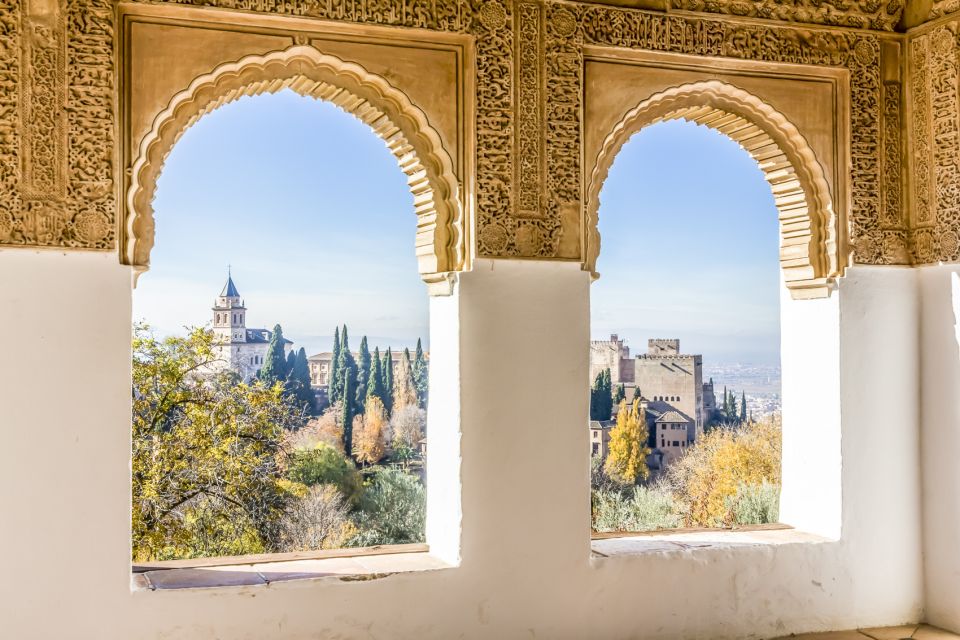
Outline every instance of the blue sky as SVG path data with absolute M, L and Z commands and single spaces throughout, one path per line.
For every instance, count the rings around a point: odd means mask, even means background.
M 221 107 L 188 129 L 169 155 L 159 181 L 155 203 L 157 236 L 149 271 L 140 278 L 134 297 L 134 320 L 146 320 L 160 333 L 176 332 L 183 326 L 209 323 L 213 299 L 222 288 L 228 263 L 248 308 L 248 327 L 283 325 L 285 335 L 311 353 L 328 349 L 333 326 L 346 321 L 356 342 L 363 333 L 379 345 L 412 346 L 420 336 L 427 338 L 427 298 L 414 257 L 415 220 L 405 178 L 385 146 L 365 125 L 330 104 L 288 92 L 243 99 Z M 714 361 L 776 363 L 779 349 L 776 213 L 768 187 L 752 160 L 735 143 L 715 132 L 679 121 L 652 126 L 633 137 L 617 158 L 601 196 L 600 224 L 604 247 L 598 264 L 602 277 L 592 288 L 592 333 L 597 339 L 613 332 L 629 338 L 637 350 L 650 337 L 680 337 L 685 351 L 701 352 Z

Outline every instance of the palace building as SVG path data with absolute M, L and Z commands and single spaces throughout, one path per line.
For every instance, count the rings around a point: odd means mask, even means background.
M 236 373 L 245 381 L 249 381 L 257 375 L 264 363 L 273 332 L 267 329 L 246 327 L 247 308 L 228 270 L 228 278 L 212 309 L 213 313 L 213 329 L 216 349 L 219 355 L 219 362 L 217 366 L 220 370 L 228 369 Z M 284 338 L 284 357 L 288 354 L 292 347 L 293 342 Z

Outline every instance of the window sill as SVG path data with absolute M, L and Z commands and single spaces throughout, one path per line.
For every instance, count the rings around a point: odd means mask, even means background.
M 429 554 L 425 545 L 402 545 L 410 549 L 391 549 L 339 550 L 326 554 L 321 552 L 309 557 L 290 558 L 291 554 L 255 557 L 259 561 L 253 562 L 243 558 L 223 558 L 207 560 L 160 562 L 135 565 L 131 580 L 132 591 L 154 591 L 246 586 L 268 586 L 274 583 L 302 580 L 331 580 L 348 582 L 380 579 L 393 574 L 444 569 L 453 567 Z
M 677 553 L 703 549 L 724 549 L 805 543 L 816 543 L 833 542 L 834 540 L 817 535 L 796 530 L 785 525 L 772 525 L 739 529 L 729 529 L 645 532 L 641 533 L 599 534 L 591 541 L 591 556 L 595 559 L 603 559 L 618 556 Z

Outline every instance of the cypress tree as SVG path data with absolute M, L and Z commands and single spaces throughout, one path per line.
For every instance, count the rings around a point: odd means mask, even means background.
M 259 376 L 262 381 L 269 386 L 278 381 L 285 381 L 287 376 L 286 363 L 286 359 L 284 355 L 284 340 L 281 327 L 278 323 L 274 328 L 270 340 L 264 362 L 264 366 L 261 368 Z
M 315 397 L 311 385 L 310 371 L 305 349 L 301 347 L 296 354 L 290 377 L 291 382 L 294 384 L 294 392 L 299 402 L 306 407 L 312 412 L 315 407 Z
M 382 390 L 383 394 L 382 398 L 384 405 L 387 410 L 388 414 L 392 413 L 392 402 L 394 389 L 393 374 L 393 362 L 391 349 L 389 346 L 384 355 L 382 362 Z
M 340 346 L 339 325 L 335 330 L 334 339 L 331 356 L 330 373 L 328 383 L 328 400 L 331 405 L 337 401 L 336 395 L 339 382 L 339 373 L 338 369 L 340 350 Z
M 384 404 L 383 391 L 383 385 L 382 368 L 379 347 L 375 347 L 373 355 L 371 359 L 371 365 L 367 388 L 367 398 L 376 397 Z
M 296 361 L 296 353 L 292 350 L 287 354 L 285 367 L 286 369 L 286 376 L 289 380 L 293 372 Z
M 414 379 L 418 397 L 418 401 L 421 408 L 425 408 L 427 402 L 429 369 L 422 347 L 421 339 L 418 338 L 412 367 Z
M 634 401 L 638 401 L 642 400 L 642 395 L 641 391 L 639 387 L 635 387 L 635 390 L 633 394 L 632 400 Z
M 742 393 L 739 418 L 740 423 L 745 423 L 747 420 L 747 411 L 746 406 L 745 389 Z
M 729 419 L 730 413 L 729 402 L 729 398 L 728 391 L 726 386 L 724 386 L 722 412 L 725 419 Z
M 394 409 L 418 405 L 418 398 L 413 376 L 411 358 L 409 349 L 405 348 L 402 354 L 397 371 L 397 376 L 394 382 L 394 388 L 393 405 Z
M 618 386 L 613 396 L 612 402 L 612 406 L 619 406 L 620 402 L 626 399 L 625 387 L 623 383 L 618 385 Z
M 345 400 L 342 404 L 341 417 L 341 425 L 343 436 L 344 451 L 347 457 L 352 456 L 352 432 L 354 412 L 354 404 Z M 343 388 L 344 398 L 349 398 L 352 390 L 351 376 L 343 376 Z
M 346 327 L 341 335 L 341 346 L 338 361 L 339 378 L 336 393 L 337 400 L 341 401 L 345 404 L 356 405 L 356 400 L 355 396 L 357 369 L 355 361 L 351 352 L 349 351 L 348 344 L 343 338 L 346 334 Z M 346 385 L 349 380 L 350 384 Z
M 363 336 L 361 340 L 358 356 L 357 367 L 357 382 L 356 397 L 358 405 L 363 405 L 366 399 L 371 367 L 371 355 L 369 351 L 367 337 Z
M 590 396 L 590 420 L 602 420 L 602 404 L 601 392 L 603 384 L 603 374 L 601 372 L 597 374 L 591 387 Z
M 604 420 L 608 420 L 611 419 L 613 411 L 612 385 L 611 372 L 609 368 L 606 368 L 603 373 L 603 382 L 605 394 L 604 395 L 605 415 Z

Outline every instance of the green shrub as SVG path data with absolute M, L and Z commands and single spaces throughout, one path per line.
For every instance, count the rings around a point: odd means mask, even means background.
M 676 511 L 672 495 L 666 488 L 658 486 L 651 487 L 635 486 L 628 490 L 619 490 L 601 489 L 592 493 L 593 529 L 599 532 L 624 531 L 646 531 L 680 527 L 681 519 Z
M 355 524 L 359 533 L 350 541 L 349 546 L 368 546 L 386 544 L 402 544 L 423 542 L 425 538 L 425 491 L 419 479 L 415 476 L 395 468 L 379 468 L 374 473 L 363 499 L 361 509 L 356 517 Z
M 734 522 L 739 525 L 761 524 L 776 523 L 779 518 L 779 499 L 780 489 L 779 485 L 764 481 L 760 484 L 740 484 L 735 495 L 726 499 L 728 509 L 732 514 Z
M 313 448 L 294 451 L 290 458 L 287 475 L 290 480 L 309 486 L 328 484 L 335 485 L 350 503 L 357 505 L 363 493 L 363 484 L 362 479 L 353 462 L 332 446 L 320 442 Z

